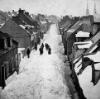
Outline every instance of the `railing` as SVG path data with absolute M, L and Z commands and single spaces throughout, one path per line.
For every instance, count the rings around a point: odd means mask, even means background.
M 89 40 L 93 41 L 93 43 L 90 47 L 90 48 L 85 51 L 84 49 L 84 52 L 75 59 L 79 59 L 73 64 L 77 63 L 81 58 L 83 54 L 84 55 L 89 54 L 89 50 L 90 52 L 91 50 L 95 45 L 96 44 L 98 43 L 98 40 L 100 40 L 100 32 L 99 32 L 91 38 Z

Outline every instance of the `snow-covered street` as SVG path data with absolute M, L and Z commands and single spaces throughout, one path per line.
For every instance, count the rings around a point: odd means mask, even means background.
M 20 64 L 20 68 L 19 73 L 20 74 L 16 75 L 7 81 L 7 85 L 1 94 L 2 94 L 1 99 L 71 99 L 71 93 L 67 83 L 65 79 L 64 74 L 65 70 L 68 75 L 70 75 L 71 71 L 68 65 L 67 67 L 65 62 L 66 58 L 63 54 L 64 50 L 62 42 L 61 35 L 59 35 L 58 30 L 56 24 L 52 24 L 47 34 L 44 35 L 44 39 L 40 42 L 44 44 L 47 43 L 50 45 L 51 49 L 51 54 L 48 54 L 47 50 L 44 47 L 43 55 L 40 55 L 39 50 L 39 48 L 41 44 L 38 46 L 38 50 L 37 51 L 33 50 L 31 52 L 29 60 L 27 57 L 25 57 L 23 58 Z

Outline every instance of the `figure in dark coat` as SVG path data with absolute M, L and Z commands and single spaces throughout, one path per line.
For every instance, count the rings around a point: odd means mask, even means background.
M 48 52 L 48 54 L 51 54 L 51 49 L 49 44 L 45 43 L 45 47 Z
M 40 53 L 41 56 L 43 53 L 44 45 L 43 42 L 39 49 Z
M 49 46 L 46 42 L 45 45 L 46 50 L 50 49 L 49 48 Z
M 51 54 L 51 48 L 49 46 L 48 53 L 49 54 Z
M 28 47 L 27 52 L 27 57 L 30 58 L 30 49 Z

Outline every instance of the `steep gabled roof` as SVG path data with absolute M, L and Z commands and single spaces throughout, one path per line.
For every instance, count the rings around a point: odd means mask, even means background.
M 82 23 L 81 21 L 77 21 L 67 32 L 67 38 L 69 38 L 74 32 L 75 34 L 75 30 L 76 31 L 81 27 Z
M 0 29 L 1 31 L 9 34 L 14 37 L 17 37 L 15 36 L 20 35 L 20 37 L 25 36 L 29 36 L 29 33 L 18 25 L 13 21 L 10 19 L 4 24 L 5 25 L 1 28 Z
M 11 37 L 9 34 L 5 33 L 4 34 L 1 30 L 0 32 L 0 38 L 7 38 Z
M 20 13 L 16 16 L 12 17 L 13 22 L 14 21 L 19 25 L 24 25 L 22 24 L 26 25 L 25 24 L 29 25 L 38 26 L 39 25 L 37 21 L 32 19 L 32 17 L 30 15 L 23 12 L 24 13 Z

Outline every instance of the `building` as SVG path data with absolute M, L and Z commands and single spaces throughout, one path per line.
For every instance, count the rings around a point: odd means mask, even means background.
M 66 49 L 65 50 L 67 55 L 69 55 L 73 52 L 72 51 L 73 44 L 76 40 L 75 34 L 80 30 L 81 30 L 82 23 L 79 21 L 78 21 L 67 31 L 66 32 Z
M 73 22 L 73 20 L 68 16 L 64 16 L 60 21 L 59 23 L 58 23 L 61 34 L 65 33 L 63 32 L 66 31 L 72 26 Z
M 31 39 L 30 40 L 31 37 L 29 33 L 24 29 L 18 25 L 13 21 L 11 19 L 9 20 L 5 23 L 5 24 L 0 30 L 5 33 L 7 33 L 13 37 L 15 41 L 16 40 L 19 44 L 18 47 L 21 48 L 26 48 L 30 45 Z
M 100 65 L 99 67 L 100 63 L 99 65 L 100 61 L 100 57 L 99 59 L 100 55 L 100 30 L 98 33 L 88 40 L 88 41 L 92 41 L 93 42 L 89 48 L 83 52 L 79 52 L 81 53 L 74 59 L 78 62 L 75 63 L 74 61 L 75 67 L 74 65 L 74 69 L 76 73 L 77 74 L 81 73 L 80 74 L 80 76 L 77 75 L 77 76 L 80 82 L 80 84 L 82 87 L 84 93 L 86 97 L 90 99 L 90 98 L 95 99 L 99 99 L 100 97 L 99 93 L 96 92 L 99 92 L 100 86 L 99 87 L 100 83 Z M 90 63 L 88 63 L 90 62 L 85 60 L 84 62 L 83 58 L 87 58 L 94 61 L 94 68 L 92 64 L 92 67 Z M 83 65 L 85 64 L 89 64 L 87 66 Z
M 82 30 L 85 32 L 90 32 L 92 35 L 92 30 L 93 26 L 92 28 L 94 21 L 94 19 L 92 15 L 88 15 L 90 16 L 84 16 L 80 18 L 80 22 L 81 21 L 83 25 L 82 26 Z
M 17 71 L 18 74 L 19 63 L 18 62 L 18 53 L 17 55 L 18 49 L 17 51 L 18 47 L 18 43 L 14 40 L 13 39 L 13 38 L 6 33 L 4 33 L 0 31 L 0 86 L 4 88 L 5 86 L 5 80 L 15 71 Z
M 99 30 L 100 32 L 100 14 L 95 13 L 97 14 L 94 15 L 94 19 L 93 28 L 93 34 L 96 34 Z

